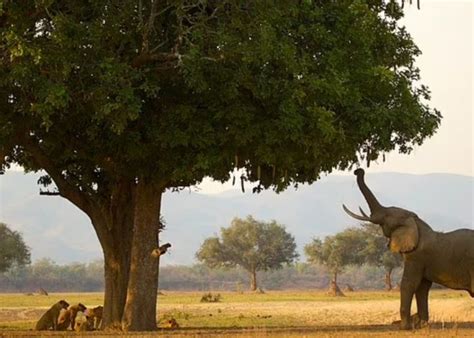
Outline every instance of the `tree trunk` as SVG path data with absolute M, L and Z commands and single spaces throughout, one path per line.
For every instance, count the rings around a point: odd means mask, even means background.
M 386 271 L 385 278 L 385 286 L 387 291 L 391 291 L 393 287 L 392 288 L 392 283 L 391 279 L 392 269 L 390 269 Z
M 104 273 L 105 287 L 103 318 L 101 328 L 120 328 L 125 306 L 129 279 L 133 233 L 134 203 L 134 183 L 129 181 L 121 181 L 116 184 L 115 188 L 112 192 L 109 200 L 109 204 L 102 206 L 96 206 L 91 215 L 91 220 L 95 228 L 104 253 Z
M 102 328 L 121 328 L 121 323 L 123 316 L 126 300 L 129 277 L 130 263 L 130 250 L 125 249 L 122 251 L 120 246 L 115 247 L 104 250 L 104 266 L 105 284 L 104 307 L 102 326 Z
M 250 290 L 252 291 L 256 291 L 257 289 L 257 282 L 256 273 L 256 269 L 252 269 L 250 272 Z
M 337 284 L 337 272 L 334 272 L 333 274 L 333 278 L 330 284 L 329 294 L 333 295 L 334 296 L 345 296 Z
M 127 296 L 122 325 L 123 329 L 129 331 L 151 331 L 157 329 L 156 320 L 156 313 L 158 282 L 158 260 L 152 256 L 152 251 L 158 247 L 159 218 L 161 202 L 162 188 L 140 179 L 137 186 L 135 198 L 134 229 L 132 244 L 131 264 Z

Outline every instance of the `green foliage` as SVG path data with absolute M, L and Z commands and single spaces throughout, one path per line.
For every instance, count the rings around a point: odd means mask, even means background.
M 154 8 L 149 1 L 26 1 L 2 1 L 0 16 L 0 142 L 0 155 L 7 154 L 5 165 L 15 162 L 33 171 L 44 167 L 33 154 L 28 142 L 38 145 L 58 173 L 83 192 L 92 194 L 106 191 L 117 176 L 140 177 L 166 182 L 167 187 L 189 186 L 207 176 L 226 181 L 234 167 L 245 168 L 247 180 L 280 190 L 291 184 L 315 181 L 321 172 L 328 172 L 337 167 L 345 168 L 357 161 L 360 153 L 374 161 L 379 154 L 397 148 L 402 152 L 408 152 L 437 130 L 440 114 L 426 105 L 430 91 L 419 83 L 419 71 L 414 65 L 414 59 L 420 52 L 405 29 L 396 24 L 403 14 L 398 4 L 364 0 L 321 1 L 160 1 Z
M 199 250 L 196 254 L 197 259 L 210 267 L 228 266 L 226 267 L 240 266 L 250 272 L 281 268 L 283 264 L 291 264 L 297 257 L 296 248 L 296 244 L 293 236 L 286 231 L 285 227 L 273 221 L 267 223 L 258 221 L 249 216 L 246 219 L 234 218 L 229 228 L 221 228 L 221 238 L 213 237 L 206 239 Z
M 387 239 L 383 236 L 380 226 L 370 223 L 365 223 L 360 227 L 352 227 L 340 232 L 333 236 L 327 236 L 323 241 L 319 239 L 313 239 L 313 241 L 305 246 L 304 250 L 309 262 L 322 264 L 327 267 L 332 274 L 336 276 L 343 271 L 345 267 L 352 265 L 359 265 L 365 264 L 384 269 L 390 276 L 394 269 L 400 267 L 403 261 L 401 255 L 393 253 L 387 249 Z M 365 280 L 370 273 L 366 268 L 365 273 Z
M 365 261 L 369 264 L 382 267 L 387 271 L 391 271 L 396 268 L 401 267 L 403 260 L 400 254 L 391 252 L 388 248 L 387 243 L 387 238 L 383 236 L 382 231 L 380 226 L 372 223 L 363 223 L 361 231 L 363 232 L 366 239 L 366 248 L 364 249 Z
M 73 263 L 66 265 L 59 265 L 49 260 L 39 260 L 27 266 L 21 267 L 16 266 L 5 272 L 0 274 L 0 292 L 37 292 L 38 288 L 42 287 L 49 292 L 66 292 L 79 291 L 83 292 L 100 291 L 104 290 L 104 270 L 103 261 L 96 261 L 86 264 L 81 264 L 83 268 L 77 268 L 78 263 Z M 230 291 L 241 293 L 245 290 L 243 285 L 247 283 L 249 273 L 242 268 L 216 268 L 210 269 L 200 264 L 191 266 L 166 266 L 160 267 L 159 285 L 161 290 L 165 291 L 165 297 L 161 298 L 160 303 L 165 302 L 169 294 L 164 290 L 179 291 L 209 291 Z M 305 263 L 298 263 L 290 266 L 284 266 L 280 269 L 260 272 L 259 281 L 266 291 L 295 289 L 304 290 L 327 287 L 328 281 L 327 271 L 323 266 Z M 349 266 L 337 277 L 341 285 L 350 284 L 358 289 L 381 289 L 384 285 L 384 269 L 374 266 L 365 265 L 361 266 Z M 396 271 L 394 280 L 399 280 L 400 271 Z M 194 303 L 200 300 L 195 298 Z M 81 273 L 75 271 L 86 271 Z
M 16 266 L 0 275 L 1 292 L 37 292 L 38 288 L 42 287 L 49 292 L 73 291 L 101 291 L 104 287 L 104 266 L 103 261 L 99 260 L 88 263 L 72 263 L 65 265 L 59 265 L 49 259 L 45 258 L 36 261 L 30 265 L 26 266 Z
M 0 272 L 6 271 L 14 266 L 22 266 L 26 265 L 30 263 L 30 251 L 24 242 L 22 236 L 19 232 L 9 229 L 5 223 L 0 223 Z
M 332 274 L 338 274 L 343 271 L 344 267 L 350 265 L 359 265 L 363 264 L 365 260 L 365 256 L 363 253 L 366 244 L 364 235 L 358 228 L 349 228 L 341 232 L 340 232 L 333 236 L 329 236 L 325 237 L 324 241 L 316 238 L 304 247 L 305 253 L 310 263 L 318 263 L 324 265 L 330 270 Z

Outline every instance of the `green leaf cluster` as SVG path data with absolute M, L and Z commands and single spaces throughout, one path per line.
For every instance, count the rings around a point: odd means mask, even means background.
M 30 251 L 26 244 L 25 244 L 21 235 L 19 232 L 11 230 L 5 223 L 0 223 L 0 272 L 5 272 L 13 266 L 22 266 L 30 264 Z
M 216 267 L 225 266 L 230 267 L 239 266 L 250 272 L 281 268 L 283 264 L 291 264 L 298 256 L 296 252 L 296 244 L 293 236 L 286 231 L 284 226 L 279 224 L 275 221 L 267 222 L 258 221 L 249 215 L 246 219 L 234 218 L 228 228 L 221 228 L 221 237 L 211 237 L 205 240 L 196 254 L 197 259 L 210 267 Z
M 365 255 L 367 263 L 375 266 L 382 267 L 387 271 L 391 271 L 394 269 L 402 266 L 403 259 L 401 254 L 391 252 L 388 247 L 388 239 L 384 237 L 380 226 L 372 223 L 364 223 L 360 229 L 365 234 L 366 246 L 363 253 Z
M 0 153 L 4 166 L 15 162 L 33 171 L 42 168 L 30 155 L 24 137 L 37 144 L 69 182 L 84 191 L 97 192 L 118 177 L 137 178 L 165 182 L 166 187 L 181 187 L 199 183 L 206 175 L 222 181 L 229 179 L 233 168 L 244 168 L 245 178 L 265 188 L 283 189 L 289 185 L 317 180 L 320 173 L 350 166 L 363 157 L 373 161 L 382 153 L 398 148 L 402 152 L 408 152 L 437 130 L 441 114 L 428 106 L 429 90 L 419 82 L 419 71 L 413 62 L 420 53 L 407 31 L 397 23 L 403 14 L 397 4 L 368 0 L 320 1 L 183 1 L 124 1 L 112 0 L 88 1 L 25 1 L 2 1 L 0 21 Z
M 360 227 L 354 227 L 348 228 L 332 236 L 327 236 L 323 240 L 316 238 L 305 246 L 304 250 L 309 262 L 321 264 L 325 266 L 333 273 L 340 273 L 347 265 L 356 265 L 367 264 L 382 267 L 387 271 L 391 271 L 396 268 L 402 266 L 402 258 L 400 254 L 391 253 L 387 246 L 387 240 L 383 235 L 379 226 L 371 223 L 365 223 Z
M 324 265 L 334 274 L 338 274 L 343 271 L 344 267 L 350 265 L 359 265 L 365 263 L 365 255 L 363 254 L 366 242 L 364 234 L 358 228 L 349 228 L 332 236 L 327 236 L 323 241 L 317 238 L 314 239 L 304 247 L 304 251 L 310 263 L 318 263 Z

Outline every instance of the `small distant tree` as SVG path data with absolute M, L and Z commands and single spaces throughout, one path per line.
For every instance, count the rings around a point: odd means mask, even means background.
M 290 264 L 299 256 L 296 252 L 296 245 L 294 237 L 286 231 L 284 226 L 277 223 L 276 221 L 266 222 L 257 221 L 249 215 L 246 219 L 234 218 L 229 228 L 221 228 L 221 238 L 217 237 L 211 237 L 205 240 L 196 255 L 197 259 L 212 268 L 224 266 L 229 267 L 240 266 L 250 273 L 250 289 L 254 292 L 257 288 L 257 282 L 256 275 L 257 271 L 281 268 L 283 264 Z
M 365 241 L 363 233 L 358 228 L 349 228 L 333 236 L 327 236 L 323 241 L 317 238 L 313 239 L 313 241 L 305 246 L 304 251 L 310 263 L 318 263 L 326 266 L 332 276 L 330 291 L 335 295 L 343 295 L 337 284 L 337 278 L 346 266 L 363 264 L 365 256 L 361 254 L 365 248 Z
M 396 268 L 401 267 L 403 261 L 401 255 L 390 251 L 387 247 L 387 240 L 382 234 L 380 226 L 370 223 L 364 223 L 361 230 L 363 231 L 366 242 L 366 247 L 362 253 L 365 257 L 365 261 L 369 264 L 384 268 L 385 272 L 385 287 L 387 291 L 392 290 L 392 273 Z
M 19 232 L 11 230 L 5 223 L 0 223 L 0 272 L 4 272 L 11 268 L 11 267 L 15 265 L 20 266 L 26 265 L 30 263 L 30 251 L 23 240 L 22 236 Z

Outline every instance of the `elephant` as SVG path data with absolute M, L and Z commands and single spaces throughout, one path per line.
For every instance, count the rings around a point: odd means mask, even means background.
M 356 214 L 351 211 L 343 204 L 344 211 L 354 218 L 363 221 L 367 221 L 381 226 L 384 236 L 388 237 L 390 250 L 402 254 L 404 262 L 404 268 L 400 288 L 401 297 L 400 308 L 400 328 L 408 330 L 428 322 L 429 318 L 428 307 L 428 294 L 433 282 L 452 289 L 468 291 L 474 298 L 474 230 L 468 229 L 460 229 L 445 233 L 435 231 L 412 211 L 396 207 L 386 207 L 381 205 L 366 184 L 364 180 L 364 170 L 359 168 L 353 172 L 357 177 L 357 183 L 370 209 L 370 217 L 360 207 L 361 215 Z M 410 314 L 412 299 L 415 294 L 418 311 L 418 322 L 414 326 Z

